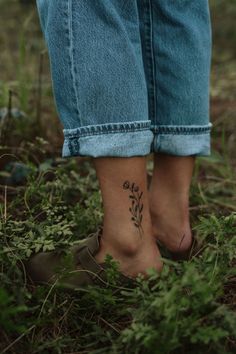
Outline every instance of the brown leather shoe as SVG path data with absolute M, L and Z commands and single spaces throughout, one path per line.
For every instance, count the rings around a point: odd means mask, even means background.
M 98 264 L 94 256 L 95 256 L 99 249 L 101 233 L 101 227 L 96 232 L 89 235 L 88 237 L 77 244 L 66 250 L 60 251 L 41 252 L 31 256 L 28 261 L 24 262 L 27 274 L 33 284 L 52 284 L 56 283 L 61 286 L 64 286 L 68 288 L 75 288 L 95 284 L 105 287 L 110 285 L 106 275 L 106 263 Z M 119 286 L 132 287 L 136 285 L 136 280 L 121 273 L 118 273 L 118 279 L 116 284 Z

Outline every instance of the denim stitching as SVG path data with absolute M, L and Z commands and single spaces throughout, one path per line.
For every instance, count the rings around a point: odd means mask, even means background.
M 147 59 L 148 73 L 148 79 L 147 86 L 148 92 L 149 112 L 149 116 L 151 120 L 155 121 L 156 112 L 155 101 L 155 88 L 154 75 L 153 68 L 154 70 L 153 62 L 152 41 L 150 34 L 150 32 L 152 32 L 151 20 L 150 15 L 151 15 L 150 6 L 150 0 L 146 0 L 145 4 L 144 5 L 144 12 L 145 10 L 144 17 L 144 25 L 145 51 Z
M 78 151 L 79 151 L 80 145 L 78 139 L 75 137 L 71 139 L 71 143 L 74 149 Z
M 153 82 L 153 109 L 154 111 L 153 116 L 153 120 L 155 124 L 156 122 L 157 110 L 156 105 L 157 99 L 156 94 L 157 96 L 156 89 L 157 85 L 156 80 L 156 64 L 155 57 L 156 57 L 154 49 L 154 37 L 153 22 L 154 24 L 153 17 L 153 9 L 152 4 L 153 6 L 152 0 L 149 0 L 150 5 L 150 11 L 151 37 L 150 45 L 151 45 L 152 60 L 152 64 Z
M 166 134 L 182 134 L 187 135 L 187 134 L 191 135 L 202 134 L 206 134 L 210 132 L 211 130 L 211 125 L 207 125 L 209 126 L 197 126 L 193 127 L 189 126 L 171 126 L 173 127 L 167 126 L 161 126 L 157 127 L 151 126 L 151 130 L 155 133 Z
M 82 136 L 92 135 L 105 134 L 113 133 L 132 132 L 144 130 L 150 130 L 150 122 L 138 122 L 136 123 L 125 123 L 123 124 L 119 123 L 116 125 L 112 124 L 97 126 L 87 126 L 81 127 L 77 129 L 73 129 L 72 131 L 65 129 L 63 130 L 64 134 L 65 137 Z
M 66 139 L 64 140 L 68 142 L 68 146 L 70 153 L 71 156 L 75 155 L 74 154 L 74 148 L 73 150 L 71 139 L 66 140 L 68 139 Z
M 64 140 L 68 143 L 69 150 L 71 155 L 77 155 L 80 150 L 80 145 L 79 141 L 77 137 L 73 137 L 69 138 L 68 140 L 68 138 Z
M 73 28 L 72 9 L 72 0 L 68 0 L 68 23 L 69 43 L 69 53 L 71 70 L 72 84 L 74 91 L 76 102 L 76 112 L 77 112 L 80 125 L 82 125 L 81 119 L 80 118 L 79 105 L 76 87 L 76 72 L 74 62 L 74 55 L 73 36 Z
M 67 138 L 82 137 L 90 136 L 110 134 L 117 134 L 122 133 L 137 132 L 142 131 L 149 130 L 149 128 L 144 128 L 146 129 L 137 128 L 139 129 L 128 129 L 130 130 L 125 129 L 121 131 L 117 130 L 104 131 L 96 132 L 80 133 L 79 131 L 74 133 L 68 133 L 64 136 Z

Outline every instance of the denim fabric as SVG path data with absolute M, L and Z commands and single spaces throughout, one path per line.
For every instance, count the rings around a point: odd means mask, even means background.
M 203 0 L 36 0 L 41 25 L 49 55 L 54 96 L 58 114 L 64 127 L 63 131 L 65 137 L 62 155 L 66 157 L 71 156 L 115 156 L 126 157 L 147 155 L 151 152 L 160 152 L 180 156 L 210 154 L 209 85 L 211 58 L 211 27 L 208 0 Z

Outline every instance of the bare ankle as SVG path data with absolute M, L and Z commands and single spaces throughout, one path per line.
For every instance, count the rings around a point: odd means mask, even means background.
M 103 233 L 102 237 L 101 238 L 101 247 L 108 250 L 112 250 L 114 254 L 115 253 L 121 254 L 126 257 L 134 257 L 138 254 L 139 254 L 142 249 L 146 244 L 150 244 L 154 243 L 154 239 L 151 235 L 152 230 L 150 230 L 148 237 L 145 233 L 144 237 L 140 237 L 137 233 L 127 232 L 120 232 L 120 231 L 116 233 L 116 237 L 114 239 L 114 235 L 109 235 L 109 233 Z
M 156 239 L 162 243 L 171 251 L 181 252 L 187 250 L 191 246 L 192 240 L 192 236 L 189 218 L 189 214 L 188 205 L 184 204 L 181 206 L 170 204 L 165 204 L 160 207 L 156 205 L 156 208 L 152 205 L 151 215 L 153 228 L 153 233 Z
M 146 269 L 153 268 L 160 272 L 162 269 L 162 263 L 160 259 L 161 258 L 154 237 L 150 237 L 150 241 L 142 240 L 131 235 L 128 237 L 118 237 L 114 240 L 110 240 L 107 236 L 109 235 L 105 235 L 101 237 L 100 244 L 100 250 L 97 255 L 96 258 L 99 263 L 104 262 L 105 257 L 107 254 L 111 255 L 114 259 L 119 262 L 120 266 L 120 271 L 127 275 L 132 276 L 137 276 L 139 273 L 146 274 Z

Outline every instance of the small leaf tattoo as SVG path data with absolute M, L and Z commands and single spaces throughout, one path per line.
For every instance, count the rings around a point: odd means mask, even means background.
M 141 200 L 143 193 L 135 183 L 130 183 L 130 182 L 126 180 L 123 184 L 123 189 L 131 191 L 130 192 L 129 197 L 132 202 L 131 207 L 129 207 L 129 210 L 131 214 L 131 221 L 132 219 L 134 225 L 139 231 L 140 236 L 141 238 L 143 234 L 142 221 L 143 217 L 142 213 L 143 209 L 143 204 Z

